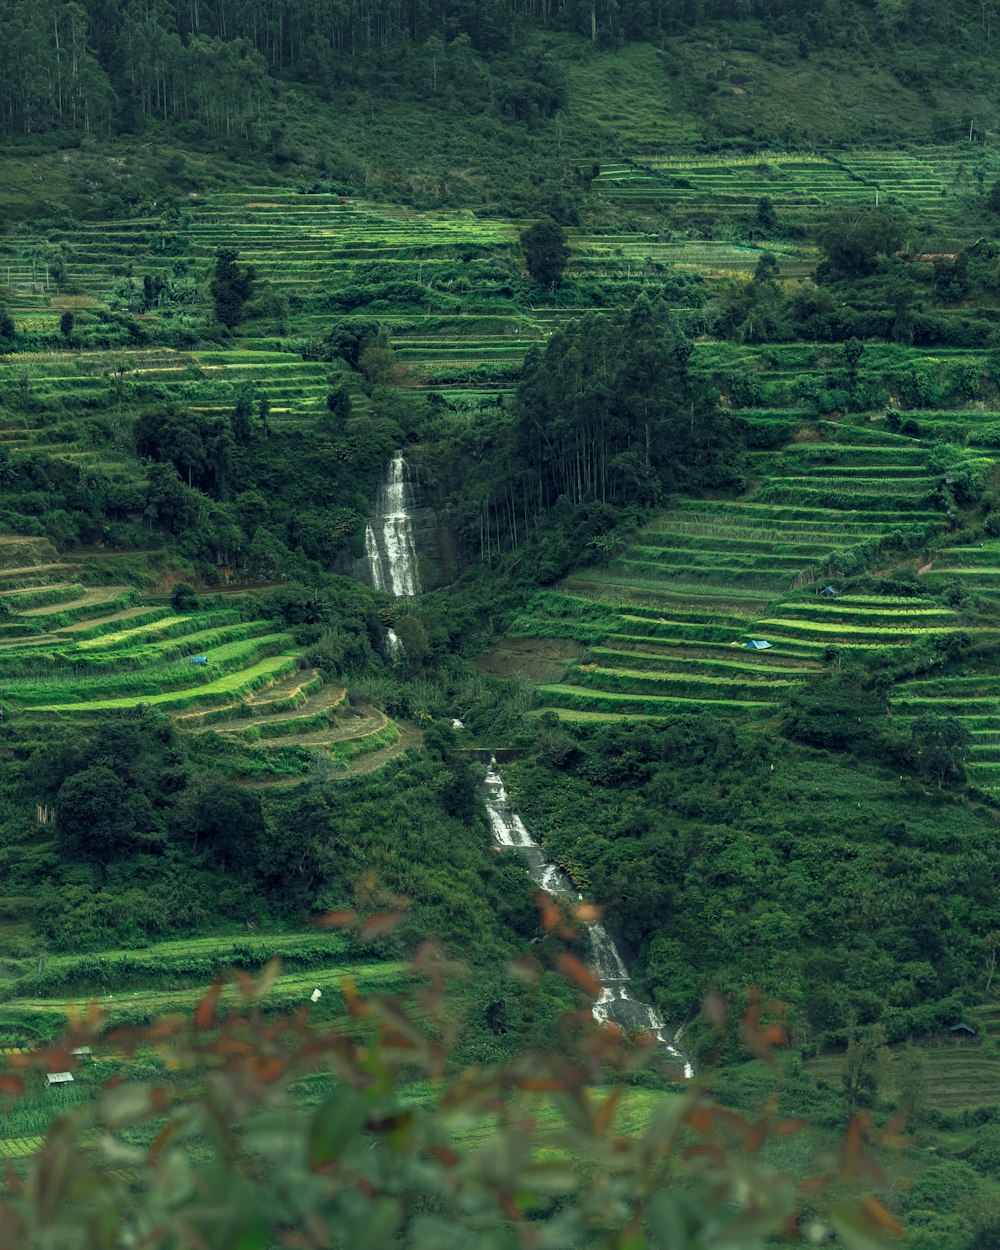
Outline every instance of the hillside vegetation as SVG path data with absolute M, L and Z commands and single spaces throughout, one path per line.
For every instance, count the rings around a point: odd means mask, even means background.
M 267 1019 L 322 992 L 316 1016 L 341 1028 L 355 1004 L 344 982 L 392 996 L 413 987 L 405 959 L 426 938 L 472 964 L 469 982 L 449 979 L 449 1006 L 467 1017 L 452 1066 L 511 1064 L 555 1036 L 560 1012 L 587 1004 L 587 977 L 506 978 L 507 962 L 531 944 L 546 967 L 559 965 L 517 856 L 497 853 L 481 801 L 476 750 L 511 749 L 506 785 L 544 853 L 604 915 L 637 983 L 698 1065 L 720 1064 L 716 1096 L 744 1110 L 772 1091 L 737 1020 L 753 985 L 785 1007 L 784 1111 L 832 1134 L 861 1109 L 883 1122 L 896 1113 L 943 1161 L 900 1155 L 913 1250 L 985 1250 L 994 1234 L 995 1133 L 1000 763 L 1000 183 L 992 3 L 669 4 L 343 4 L 327 15 L 302 4 L 108 6 L 88 3 L 0 11 L 0 126 L 5 136 L 0 205 L 0 1040 L 11 1055 L 52 1039 L 91 996 L 128 1028 L 197 1004 L 199 986 L 227 965 L 257 974 L 279 955 L 286 969 L 260 1002 Z M 447 588 L 397 599 L 363 580 L 378 490 L 401 448 L 437 546 L 418 552 L 422 584 Z M 0 1157 L 22 1157 L 53 1111 L 44 1094 L 0 1142 Z M 325 914 L 357 918 L 360 942 L 315 931 Z M 708 1026 L 718 991 L 738 1009 Z

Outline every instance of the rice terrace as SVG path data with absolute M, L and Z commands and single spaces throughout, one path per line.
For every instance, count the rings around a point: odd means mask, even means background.
M 813 1244 L 856 1250 L 990 1250 L 1000 1239 L 1000 107 L 995 78 L 996 4 L 932 0 L 661 4 L 636 0 L 208 5 L 43 4 L 0 12 L 0 1154 L 0 1250 L 191 1246 L 668 1250 Z

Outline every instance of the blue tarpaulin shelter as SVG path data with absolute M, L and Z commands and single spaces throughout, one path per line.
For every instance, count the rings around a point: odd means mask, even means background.
M 197 665 L 207 665 L 208 661 L 208 657 L 205 655 L 197 655 L 189 657 L 189 663 Z
M 771 648 L 772 644 L 764 640 L 750 640 L 744 644 L 744 649 L 763 650 Z
M 837 589 L 831 584 L 823 588 L 820 592 L 821 595 L 827 598 L 832 598 L 838 595 Z

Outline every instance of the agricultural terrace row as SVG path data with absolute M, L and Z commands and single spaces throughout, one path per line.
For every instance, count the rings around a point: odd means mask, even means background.
M 966 768 L 971 779 L 983 790 L 1000 795 L 1000 674 L 996 665 L 994 649 L 980 648 L 976 656 L 965 660 L 960 675 L 946 675 L 917 678 L 900 684 L 893 693 L 893 711 L 902 717 L 933 714 L 958 717 L 969 732 L 971 741 L 966 758 Z M 960 603 L 968 602 L 995 615 L 1000 599 L 1000 540 L 986 537 L 964 545 L 951 545 L 945 540 L 933 551 L 933 559 L 922 576 L 929 589 L 940 590 L 947 588 L 951 599 Z
M 777 451 L 750 454 L 750 489 L 737 500 L 684 500 L 648 524 L 603 566 L 579 570 L 553 591 L 539 592 L 513 629 L 521 637 L 570 637 L 588 648 L 580 658 L 568 663 L 561 680 L 541 686 L 542 704 L 568 717 L 664 716 L 683 711 L 769 716 L 836 653 L 865 655 L 887 647 L 905 647 L 918 638 L 943 638 L 968 625 L 959 611 L 929 594 L 864 594 L 845 591 L 845 581 L 872 565 L 906 558 L 915 569 L 947 529 L 941 502 L 942 471 L 931 466 L 931 448 L 918 440 L 888 431 L 883 423 L 867 421 L 857 426 L 825 422 L 799 427 L 800 439 Z M 946 577 L 958 562 L 944 550 L 945 570 Z M 975 630 L 984 639 L 997 631 L 980 623 Z M 928 593 L 940 589 L 940 580 L 927 580 Z M 993 693 L 992 712 L 1000 711 Z
M 43 539 L 7 539 L 0 543 L 0 587 L 13 580 L 17 587 L 0 589 L 0 676 L 3 716 L 37 721 L 74 720 L 146 707 L 168 712 L 178 727 L 198 736 L 197 747 L 214 769 L 237 778 L 278 781 L 319 774 L 333 777 L 382 764 L 415 740 L 375 708 L 350 705 L 344 687 L 326 682 L 318 671 L 306 665 L 301 646 L 267 619 L 245 620 L 232 608 L 213 608 L 187 613 L 142 602 L 137 591 L 121 586 L 86 587 L 65 577 L 68 566 Z
M 12 454 L 41 451 L 65 460 L 111 462 L 109 449 L 87 446 L 74 425 L 53 428 L 66 414 L 102 410 L 111 418 L 125 405 L 169 400 L 203 412 L 231 412 L 240 388 L 249 388 L 269 403 L 269 418 L 277 425 L 321 417 L 331 388 L 346 381 L 351 391 L 353 412 L 362 417 L 370 404 L 356 375 L 337 362 L 312 361 L 274 341 L 260 340 L 255 347 L 184 351 L 163 347 L 140 347 L 103 351 L 48 351 L 7 355 L 0 366 L 0 393 L 14 409 L 0 427 L 0 446 Z M 758 435 L 770 447 L 792 436 L 802 420 L 850 403 L 885 417 L 890 428 L 939 440 L 959 440 L 986 447 L 1000 446 L 1000 379 L 993 355 L 978 349 L 940 349 L 932 353 L 896 344 L 867 345 L 848 379 L 841 346 L 811 343 L 750 346 L 702 340 L 695 343 L 689 367 L 719 390 L 727 406 L 750 409 Z M 515 381 L 525 352 L 566 319 L 539 316 L 534 325 L 503 326 L 503 348 L 458 343 L 454 338 L 468 325 L 482 330 L 499 323 L 497 318 L 435 318 L 437 338 L 417 339 L 389 322 L 395 354 L 405 374 L 396 380 L 442 386 L 441 378 L 478 377 L 472 388 L 495 394 Z M 489 386 L 480 365 L 498 375 Z
M 322 1020 L 341 1015 L 343 1007 L 338 984 L 344 976 L 393 993 L 408 982 L 405 964 L 371 959 L 359 961 L 350 940 L 342 934 L 311 931 L 303 933 L 252 933 L 162 941 L 139 950 L 114 950 L 93 954 L 50 954 L 40 968 L 37 959 L 7 958 L 0 986 L 0 1040 L 3 1052 L 57 1036 L 71 1013 L 97 998 L 110 1024 L 147 1022 L 166 1011 L 193 1007 L 213 977 L 231 967 L 257 974 L 274 956 L 281 959 L 283 972 L 262 1001 L 266 1009 L 285 1010 L 309 1001 L 315 987 L 322 991 L 312 1011 Z M 224 989 L 225 1000 L 231 1001 L 238 987 L 231 984 Z
M 1000 173 L 1000 160 L 990 149 L 955 144 L 894 151 L 845 150 L 822 153 L 759 152 L 752 155 L 644 156 L 602 164 L 594 186 L 607 200 L 667 209 L 673 227 L 702 224 L 706 221 L 755 219 L 761 199 L 769 201 L 783 227 L 807 225 L 817 209 L 858 205 L 896 205 L 918 213 L 923 228 L 945 232 L 953 243 L 965 244 L 977 236 L 964 230 L 955 235 L 954 200 L 972 202 Z M 765 213 L 757 225 L 765 238 L 770 219 Z
M 525 346 L 562 317 L 580 309 L 529 310 L 510 288 L 521 263 L 515 224 L 464 212 L 412 212 L 327 193 L 260 187 L 195 197 L 155 218 L 76 224 L 39 238 L 26 234 L 8 238 L 0 249 L 0 280 L 9 288 L 12 311 L 22 329 L 54 332 L 63 311 L 102 307 L 137 313 L 140 323 L 168 318 L 181 338 L 191 332 L 185 320 L 204 301 L 208 267 L 220 248 L 235 248 L 278 298 L 262 308 L 256 339 L 243 339 L 246 350 L 275 348 L 292 333 L 299 338 L 323 332 L 332 318 L 362 309 L 391 327 L 398 352 L 415 377 L 436 385 L 509 383 Z M 910 153 L 762 154 L 752 157 L 663 157 L 603 164 L 595 186 L 611 199 L 641 198 L 672 215 L 661 227 L 644 220 L 602 230 L 570 229 L 569 277 L 597 282 L 608 306 L 620 305 L 626 292 L 668 270 L 716 278 L 750 274 L 765 249 L 778 256 L 784 277 L 805 277 L 817 263 L 816 249 L 756 227 L 753 245 L 714 238 L 718 215 L 750 213 L 764 196 L 782 213 L 814 216 L 816 208 L 872 202 L 876 191 L 918 210 L 924 232 L 941 229 L 941 248 L 960 247 L 965 226 L 950 223 L 951 197 L 979 191 L 994 171 L 991 155 L 954 146 Z M 153 279 L 155 291 L 144 290 L 144 279 Z

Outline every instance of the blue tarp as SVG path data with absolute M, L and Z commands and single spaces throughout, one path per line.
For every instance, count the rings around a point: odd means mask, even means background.
M 197 665 L 207 665 L 208 661 L 208 657 L 205 655 L 197 655 L 189 657 L 189 663 Z
M 771 648 L 772 644 L 763 640 L 751 640 L 744 644 L 744 648 L 747 649 L 762 650 Z

